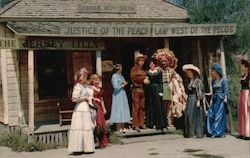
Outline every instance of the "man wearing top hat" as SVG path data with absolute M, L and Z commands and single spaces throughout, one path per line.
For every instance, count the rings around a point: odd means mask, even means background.
M 132 95 L 132 114 L 133 120 L 132 125 L 134 130 L 137 130 L 135 131 L 140 132 L 140 129 L 143 129 L 145 113 L 145 103 L 144 90 L 143 88 L 144 84 L 148 84 L 149 82 L 149 81 L 146 77 L 146 72 L 142 69 L 144 64 L 147 57 L 145 55 L 141 54 L 139 50 L 138 50 L 134 52 L 135 58 L 135 65 L 136 66 L 132 67 L 130 74 L 131 80 L 133 84 Z

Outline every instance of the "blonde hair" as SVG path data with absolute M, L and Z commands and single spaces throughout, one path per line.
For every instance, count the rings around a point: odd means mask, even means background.
M 94 83 L 92 82 L 97 79 L 100 80 L 101 80 L 101 76 L 97 74 L 92 74 L 90 77 L 90 83 Z
M 75 83 L 79 83 L 80 82 L 79 79 L 82 75 L 86 77 L 88 74 L 89 73 L 86 68 L 82 68 L 77 72 L 76 73 L 74 77 L 75 81 Z

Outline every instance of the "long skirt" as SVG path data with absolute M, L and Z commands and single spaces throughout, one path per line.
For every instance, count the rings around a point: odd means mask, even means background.
M 160 129 L 162 130 L 166 127 L 167 123 L 166 118 L 166 112 L 165 108 L 162 103 L 161 97 L 159 95 L 160 91 L 161 93 L 161 88 L 159 84 L 152 83 L 154 84 L 150 84 L 145 91 L 146 105 L 146 127 L 151 128 L 156 127 L 156 129 Z
M 94 137 L 93 133 L 94 127 L 94 125 L 91 119 L 90 107 L 89 106 L 87 102 L 82 102 L 77 104 L 76 104 L 72 117 L 71 127 L 70 128 L 69 135 L 68 150 L 71 152 L 83 152 L 90 153 L 95 151 Z
M 112 106 L 110 120 L 111 123 L 126 123 L 130 121 L 130 111 L 129 107 L 128 100 L 126 93 L 124 89 L 123 89 L 116 93 L 114 92 L 112 96 Z
M 97 124 L 96 127 L 96 132 L 98 140 L 99 146 L 102 148 L 107 146 L 108 144 L 108 129 L 106 123 L 105 118 L 102 107 L 101 108 L 101 104 L 97 109 L 96 124 Z
M 238 125 L 239 135 L 241 136 L 250 137 L 250 95 L 249 90 L 241 90 L 240 95 L 238 110 Z
M 219 137 L 225 136 L 225 135 L 227 128 L 227 116 L 224 103 L 222 97 L 220 97 L 220 95 L 215 94 L 212 99 L 213 99 L 213 104 L 209 107 L 208 111 L 207 122 L 207 128 L 208 136 L 212 136 Z
M 204 133 L 205 117 L 204 109 L 202 103 L 201 103 L 200 107 L 196 107 L 197 98 L 195 94 L 193 94 L 188 96 L 187 103 L 185 111 L 185 118 L 184 133 L 184 137 L 188 138 L 196 136 L 196 137 L 200 138 L 204 137 Z

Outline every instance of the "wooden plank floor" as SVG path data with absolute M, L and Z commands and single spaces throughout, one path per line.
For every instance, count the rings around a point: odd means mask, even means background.
M 42 125 L 35 129 L 34 134 L 47 133 L 58 132 L 65 131 L 69 130 L 70 126 L 71 125 L 65 125 L 61 126 L 58 124 L 50 124 L 48 125 Z

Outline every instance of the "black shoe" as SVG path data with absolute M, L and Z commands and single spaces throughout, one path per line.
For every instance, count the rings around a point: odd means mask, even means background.
M 245 137 L 241 135 L 239 135 L 235 138 L 242 139 Z
M 244 140 L 250 140 L 250 137 L 243 137 Z
M 140 129 L 145 129 L 147 128 L 143 126 L 139 126 Z

